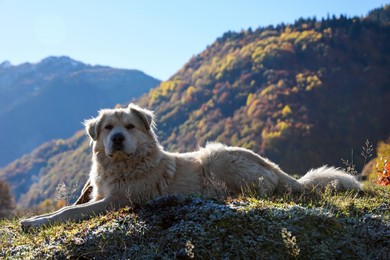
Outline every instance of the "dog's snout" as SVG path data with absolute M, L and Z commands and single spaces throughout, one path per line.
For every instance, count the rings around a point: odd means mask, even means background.
M 114 134 L 111 139 L 114 144 L 117 145 L 121 145 L 123 142 L 125 138 L 123 134 L 119 133 L 115 134 Z

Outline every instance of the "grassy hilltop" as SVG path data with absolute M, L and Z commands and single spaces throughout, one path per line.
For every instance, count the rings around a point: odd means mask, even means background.
M 152 201 L 140 208 L 132 209 L 126 208 L 77 223 L 63 223 L 25 234 L 21 231 L 17 220 L 3 220 L 0 224 L 0 258 L 9 259 L 140 259 L 186 259 L 190 258 L 201 259 L 235 259 L 239 258 L 262 259 L 386 259 L 390 257 L 389 249 L 390 245 L 390 189 L 385 187 L 366 185 L 364 194 L 347 193 L 331 194 L 326 191 L 319 195 L 308 194 L 304 195 L 293 195 L 289 194 L 268 198 L 249 196 L 224 200 L 209 200 L 196 197 L 166 197 Z

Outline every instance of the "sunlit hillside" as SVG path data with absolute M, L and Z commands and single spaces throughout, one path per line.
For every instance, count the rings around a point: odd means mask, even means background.
M 387 138 L 390 133 L 390 122 L 387 115 L 390 110 L 390 44 L 390 26 L 381 20 L 334 17 L 328 20 L 300 19 L 293 25 L 281 25 L 238 32 L 227 32 L 203 52 L 191 59 L 178 73 L 142 98 L 140 103 L 156 111 L 159 119 L 160 138 L 165 147 L 170 150 L 188 151 L 213 140 L 248 148 L 260 153 L 279 163 L 287 172 L 302 174 L 310 168 L 328 164 L 340 166 L 341 158 L 351 159 L 351 150 L 355 150 L 356 155 L 360 155 L 360 150 L 366 139 L 375 144 L 379 141 Z M 361 168 L 363 163 L 358 158 L 354 158 Z

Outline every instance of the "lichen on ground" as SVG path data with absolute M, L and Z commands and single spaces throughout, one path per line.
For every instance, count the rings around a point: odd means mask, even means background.
M 158 198 L 137 209 L 126 208 L 77 223 L 65 223 L 33 231 L 28 234 L 21 233 L 16 221 L 3 221 L 1 229 L 1 243 L 0 258 L 19 259 L 53 258 L 58 259 L 68 258 L 87 259 L 186 259 L 190 258 L 203 259 L 292 259 L 296 258 L 337 259 L 390 259 L 390 220 L 389 194 L 388 189 L 383 189 L 363 195 L 343 194 L 329 194 L 316 197 L 296 197 L 248 198 L 244 197 L 221 200 L 212 200 L 195 196 L 170 196 Z

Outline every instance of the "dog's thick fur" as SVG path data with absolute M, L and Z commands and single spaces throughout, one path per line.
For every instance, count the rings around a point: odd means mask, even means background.
M 22 228 L 26 230 L 32 227 L 37 227 L 58 221 L 73 220 L 77 221 L 93 214 L 98 214 L 112 208 L 116 209 L 128 205 L 141 204 L 160 196 L 171 194 L 197 194 L 209 196 L 216 196 L 223 190 L 228 193 L 239 193 L 249 191 L 262 195 L 269 195 L 275 192 L 293 191 L 300 192 L 305 190 L 324 189 L 327 185 L 337 191 L 350 189 L 361 190 L 361 185 L 353 176 L 332 167 L 322 167 L 309 172 L 298 181 L 281 170 L 277 165 L 247 149 L 226 146 L 219 143 L 208 143 L 205 147 L 191 153 L 171 153 L 164 151 L 160 145 L 154 132 L 154 116 L 151 111 L 141 108 L 131 103 L 127 108 L 107 109 L 100 111 L 98 116 L 85 122 L 86 130 L 93 144 L 93 153 L 92 164 L 89 179 L 77 203 L 63 208 L 53 213 L 35 217 L 21 221 Z

